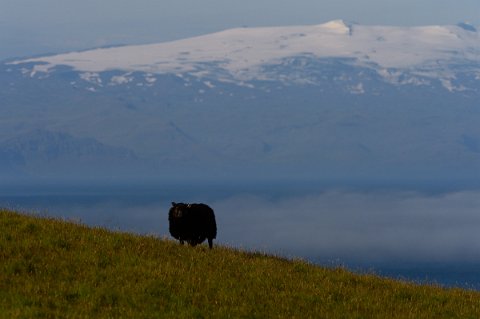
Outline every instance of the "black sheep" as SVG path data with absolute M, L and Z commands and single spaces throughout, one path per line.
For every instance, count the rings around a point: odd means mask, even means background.
M 169 232 L 174 238 L 179 240 L 182 245 L 185 241 L 192 246 L 203 243 L 207 238 L 210 249 L 213 245 L 213 239 L 216 238 L 217 230 L 214 212 L 208 205 L 202 204 L 192 204 L 176 203 L 172 202 L 172 206 L 169 211 Z

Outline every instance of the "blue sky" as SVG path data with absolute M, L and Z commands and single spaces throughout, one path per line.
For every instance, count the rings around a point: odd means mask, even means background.
M 203 34 L 238 26 L 262 26 L 316 24 L 336 19 L 342 19 L 363 24 L 408 25 L 454 24 L 465 20 L 480 27 L 480 0 L 297 0 L 293 1 L 281 0 L 246 0 L 242 1 L 220 0 L 84 0 L 0 0 L 0 59 L 53 52 L 60 52 L 116 44 L 130 44 L 159 42 Z

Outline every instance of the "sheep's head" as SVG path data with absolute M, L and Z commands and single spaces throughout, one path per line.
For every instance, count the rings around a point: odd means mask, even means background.
M 172 206 L 170 209 L 171 216 L 175 218 L 181 218 L 185 209 L 188 208 L 188 205 L 183 203 L 178 203 L 172 202 Z

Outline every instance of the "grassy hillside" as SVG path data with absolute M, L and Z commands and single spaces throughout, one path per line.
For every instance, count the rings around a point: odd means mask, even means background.
M 171 241 L 114 232 L 56 220 L 23 215 L 0 209 L 0 318 L 158 318 L 167 317 L 190 318 L 214 317 L 249 318 L 281 317 L 288 318 L 454 318 L 480 318 L 480 293 L 409 284 L 367 275 L 356 275 L 341 269 L 326 269 L 298 261 L 290 261 L 258 253 L 249 253 L 219 246 L 210 251 L 204 246 L 192 248 Z

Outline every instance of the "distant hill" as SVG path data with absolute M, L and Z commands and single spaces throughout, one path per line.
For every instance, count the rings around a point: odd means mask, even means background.
M 133 152 L 121 147 L 114 147 L 103 144 L 92 138 L 77 138 L 65 133 L 38 129 L 33 131 L 10 138 L 4 141 L 0 142 L 1 166 L 5 169 L 11 169 L 24 174 L 28 173 L 43 176 L 50 174 L 56 176 L 60 173 L 66 176 L 79 177 L 83 174 L 92 174 L 100 170 L 105 173 L 115 169 L 121 169 L 122 166 L 127 167 L 133 164 L 140 164 L 140 160 Z

